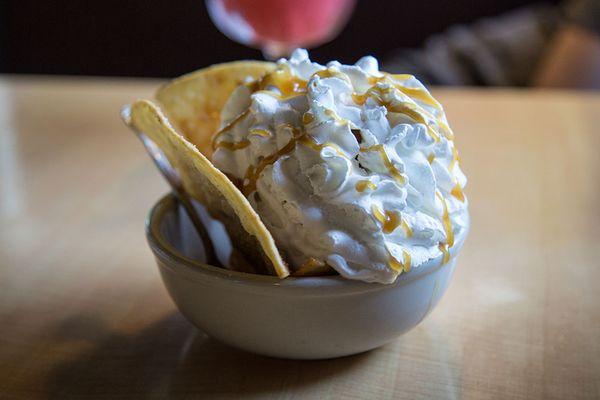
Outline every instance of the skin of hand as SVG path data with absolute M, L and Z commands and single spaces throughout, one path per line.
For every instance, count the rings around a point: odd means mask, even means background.
M 533 80 L 533 85 L 543 87 L 555 87 L 585 89 L 600 89 L 600 36 L 584 28 L 575 25 L 569 24 L 559 30 L 550 45 L 548 53 L 543 59 Z

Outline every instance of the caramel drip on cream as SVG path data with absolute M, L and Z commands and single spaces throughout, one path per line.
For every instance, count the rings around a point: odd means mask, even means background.
M 304 262 L 300 268 L 300 269 L 304 268 L 308 268 L 311 269 L 315 267 L 323 266 L 325 264 L 324 262 L 313 257 L 310 257 L 305 263 Z
M 451 173 L 455 166 L 460 160 L 460 159 L 457 148 L 456 150 L 456 147 L 452 147 L 452 153 L 453 157 L 449 165 L 448 169 Z
M 407 251 L 403 250 L 404 264 L 404 268 L 405 272 L 406 272 L 410 271 L 411 265 L 411 257 L 409 253 Z
M 409 272 L 411 267 L 411 257 L 409 253 L 403 250 L 403 262 L 398 261 L 395 257 L 390 254 L 390 258 L 389 263 L 390 268 L 397 272 L 401 273 L 404 272 Z
M 454 244 L 454 234 L 452 229 L 452 225 L 449 214 L 448 209 L 447 203 L 444 197 L 438 192 L 436 192 L 436 196 L 439 198 L 442 203 L 443 207 L 442 223 L 446 234 L 447 240 L 446 244 L 451 248 Z
M 369 97 L 372 99 L 378 104 L 386 108 L 389 112 L 398 113 L 406 115 L 418 123 L 425 125 L 430 136 L 437 142 L 439 141 L 439 135 L 428 120 L 426 111 L 417 105 L 406 102 L 402 102 L 393 100 L 387 101 L 383 99 L 384 94 L 388 93 L 393 89 L 389 88 L 382 88 L 377 86 L 373 86 L 368 91 L 363 94 L 357 94 L 355 93 L 351 96 L 354 102 L 359 105 L 363 105 Z
M 454 244 L 454 234 L 452 229 L 452 225 L 449 214 L 448 209 L 447 203 L 444 197 L 437 191 L 436 195 L 442 203 L 443 207 L 442 224 L 443 224 L 447 239 L 446 243 L 439 243 L 438 247 L 443 254 L 442 265 L 446 264 L 450 258 L 450 254 L 449 250 Z
M 368 92 L 363 93 L 365 94 L 352 93 L 352 95 L 351 95 L 354 102 L 355 103 L 362 106 L 366 102 L 369 97 Z
M 355 185 L 356 190 L 359 192 L 363 192 L 367 189 L 371 190 L 375 190 L 378 186 L 376 184 L 368 180 L 359 180 Z
M 362 94 L 352 93 L 352 99 L 356 104 L 362 105 L 370 98 L 380 105 L 386 107 L 389 112 L 404 114 L 408 116 L 417 122 L 425 125 L 430 136 L 437 142 L 439 141 L 439 134 L 434 127 L 433 122 L 442 128 L 442 132 L 448 140 L 453 140 L 453 134 L 449 126 L 440 118 L 434 116 L 422 107 L 415 103 L 411 98 L 414 97 L 424 102 L 429 103 L 435 108 L 441 111 L 441 106 L 426 91 L 419 89 L 406 88 L 392 82 L 388 82 L 393 87 L 383 88 L 379 86 L 374 86 Z M 411 101 L 383 100 L 384 95 L 391 93 L 394 88 L 409 98 Z M 375 79 L 381 81 L 385 80 L 385 77 Z
M 279 68 L 274 71 L 265 75 L 264 77 L 259 80 L 258 87 L 260 90 L 264 90 L 270 87 L 275 87 L 279 90 L 281 98 L 286 98 L 306 93 L 307 81 L 301 79 L 296 76 L 287 68 Z
M 296 143 L 296 139 L 291 139 L 286 145 L 276 152 L 262 159 L 256 167 L 249 166 L 244 178 L 244 183 L 242 187 L 242 193 L 247 197 L 251 193 L 256 190 L 256 183 L 264 168 L 274 163 L 281 157 L 292 152 L 294 150 Z
M 306 125 L 314 121 L 314 116 L 313 114 L 309 112 L 305 112 L 302 117 L 302 123 Z
M 379 144 L 365 148 L 361 148 L 360 151 L 367 152 L 376 151 L 379 153 L 381 158 L 389 173 L 392 177 L 402 185 L 406 184 L 405 183 L 405 179 L 403 175 L 398 170 L 391 161 L 388 156 L 382 144 Z
M 349 77 L 345 74 L 330 68 L 326 68 L 328 69 L 321 70 L 314 73 L 313 76 L 318 76 L 323 79 L 335 77 L 339 78 L 348 82 L 349 83 L 351 83 Z
M 403 114 L 408 116 L 418 123 L 425 125 L 428 133 L 433 138 L 435 142 L 439 142 L 440 138 L 438 132 L 435 130 L 430 121 L 430 118 L 424 110 L 417 106 L 413 104 L 406 102 L 399 102 L 393 101 L 386 103 L 382 103 L 388 110 L 388 111 L 396 113 Z M 449 136 L 448 139 L 452 139 Z
M 244 178 L 244 183 L 242 187 L 243 194 L 247 196 L 251 193 L 256 190 L 256 183 L 263 170 L 269 165 L 273 164 L 283 156 L 289 154 L 294 150 L 297 143 L 304 145 L 314 150 L 319 151 L 327 147 L 334 149 L 339 156 L 347 158 L 344 153 L 343 150 L 333 143 L 328 142 L 323 144 L 318 144 L 310 136 L 303 134 L 293 138 L 282 148 L 276 152 L 262 159 L 256 167 L 249 166 Z
M 441 264 L 443 265 L 447 263 L 450 259 L 449 246 L 446 244 L 439 243 L 438 247 L 443 254 L 443 256 Z
M 236 142 L 231 142 L 223 141 L 219 142 L 215 145 L 215 149 L 220 148 L 224 148 L 228 150 L 233 151 L 239 150 L 247 147 L 250 145 L 250 141 L 246 139 Z
M 414 76 L 407 74 L 394 74 L 384 73 L 384 75 L 380 77 L 373 77 L 369 78 L 369 84 L 374 85 L 381 82 L 391 84 L 396 89 L 408 96 L 417 99 L 439 111 L 443 110 L 441 105 L 425 88 L 412 88 L 399 85 L 397 82 L 407 81 Z
M 460 187 L 459 183 L 456 183 L 456 184 L 451 191 L 451 194 L 460 201 L 464 203 L 465 201 L 465 196 L 461 186 Z
M 350 122 L 349 121 L 342 118 L 333 110 L 331 109 L 326 109 L 324 112 L 324 114 L 331 118 L 336 122 L 342 124 L 347 124 Z
M 263 129 L 251 129 L 249 133 L 249 135 L 258 136 L 267 138 L 272 136 L 272 134 L 269 130 Z
M 418 100 L 438 110 L 442 110 L 440 103 L 431 96 L 426 90 L 419 88 L 411 88 L 398 85 L 394 83 L 394 87 L 406 95 L 410 97 Z
M 325 148 L 328 147 L 332 148 L 338 155 L 344 158 L 347 158 L 344 153 L 342 149 L 334 143 L 328 142 L 321 144 L 316 143 L 313 138 L 307 135 L 304 135 L 298 138 L 298 142 L 314 150 L 319 152 Z
M 406 81 L 414 77 L 410 74 L 395 74 L 385 73 L 384 71 L 383 76 L 379 77 L 370 77 L 369 79 L 369 83 L 373 85 L 384 80 L 389 77 L 390 78 L 396 81 Z
M 413 236 L 413 231 L 412 229 L 407 223 L 404 219 L 402 219 L 400 224 L 403 229 L 404 230 L 407 237 L 410 238 Z
M 373 215 L 382 225 L 382 232 L 388 234 L 392 232 L 401 224 L 401 220 L 397 212 L 393 211 L 385 210 L 380 210 L 378 206 L 372 205 L 372 211 Z
M 330 270 L 326 263 L 311 256 L 307 261 L 302 264 L 293 274 L 293 276 L 307 276 L 322 275 Z
M 221 129 L 213 136 L 212 140 L 212 144 L 213 150 L 217 148 L 217 142 L 220 136 L 230 130 L 238 123 L 247 115 L 249 114 L 250 110 L 249 108 L 247 109 L 241 113 L 230 122 Z

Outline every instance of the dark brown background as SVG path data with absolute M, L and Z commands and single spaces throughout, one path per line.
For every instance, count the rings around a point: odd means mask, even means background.
M 261 53 L 233 42 L 221 34 L 209 20 L 203 0 L 125 0 L 89 1 L 67 0 L 6 0 L 0 2 L 0 72 L 17 73 L 108 75 L 165 77 L 178 75 L 209 64 L 243 58 L 262 58 Z M 428 35 L 439 32 L 456 23 L 467 23 L 480 17 L 494 15 L 532 2 L 525 0 L 472 0 L 438 1 L 359 0 L 350 22 L 337 39 L 312 51 L 311 56 L 318 61 L 337 59 L 343 62 L 352 62 L 367 52 L 382 59 L 393 48 L 419 46 Z

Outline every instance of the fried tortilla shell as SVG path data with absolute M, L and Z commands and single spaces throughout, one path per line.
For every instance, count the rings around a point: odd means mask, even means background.
M 210 82 L 206 76 L 192 74 L 188 77 L 162 89 L 159 93 L 162 100 L 170 105 L 171 114 L 180 128 L 186 127 L 185 135 L 178 133 L 170 121 L 156 104 L 147 100 L 139 100 L 134 103 L 123 113 L 125 121 L 132 129 L 144 134 L 161 149 L 171 164 L 179 174 L 186 192 L 205 206 L 212 216 L 223 222 L 235 246 L 246 258 L 259 273 L 273 274 L 283 278 L 289 275 L 289 271 L 276 246 L 274 239 L 241 191 L 199 151 L 200 143 L 210 145 L 210 137 L 216 130 L 218 118 L 205 115 L 192 116 L 192 112 L 206 113 L 217 112 L 226 100 L 227 96 L 216 93 L 219 86 Z M 215 96 L 214 101 L 203 99 L 194 90 L 206 90 L 213 87 Z M 228 81 L 225 74 L 220 78 L 221 84 L 232 90 L 234 84 Z M 211 75 L 216 71 L 216 76 L 223 74 L 222 65 L 215 69 L 206 71 Z M 191 78 L 206 82 L 204 84 L 184 81 Z M 185 94 L 185 98 L 177 99 L 173 91 Z M 199 138 L 203 139 L 196 145 L 190 142 Z M 182 84 L 186 87 L 174 89 Z M 188 135 L 193 139 L 187 140 Z
M 211 139 L 219 128 L 221 110 L 233 91 L 248 79 L 255 79 L 259 78 L 276 67 L 274 63 L 255 61 L 239 61 L 215 65 L 180 77 L 161 87 L 155 95 L 161 108 L 170 122 L 186 139 L 192 143 L 210 160 L 212 155 Z

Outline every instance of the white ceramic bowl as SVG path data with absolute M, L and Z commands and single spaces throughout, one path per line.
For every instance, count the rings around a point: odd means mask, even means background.
M 344 356 L 367 351 L 389 342 L 418 324 L 436 305 L 446 290 L 455 267 L 456 255 L 463 243 L 466 233 L 457 238 L 449 263 L 442 265 L 440 257 L 399 276 L 395 283 L 387 285 L 348 280 L 338 276 L 291 278 L 281 280 L 276 277 L 236 272 L 207 265 L 193 259 L 190 250 L 202 246 L 199 241 L 184 243 L 182 237 L 189 236 L 180 220 L 186 216 L 178 208 L 176 200 L 169 194 L 161 199 L 150 211 L 147 222 L 147 238 L 158 264 L 162 278 L 172 298 L 181 312 L 197 327 L 214 338 L 232 346 L 252 352 L 270 356 L 295 359 L 320 359 Z

